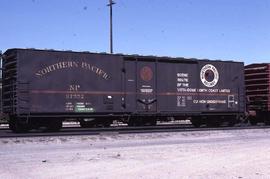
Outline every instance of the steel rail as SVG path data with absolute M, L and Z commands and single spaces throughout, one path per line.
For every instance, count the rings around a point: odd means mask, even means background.
M 14 133 L 9 130 L 4 130 L 0 131 L 0 138 L 11 138 L 34 137 L 47 137 L 70 136 L 76 136 L 97 135 L 112 135 L 121 134 L 150 133 L 154 133 L 175 132 L 179 132 L 210 131 L 233 130 L 257 129 L 266 129 L 270 128 L 270 126 L 251 126 L 225 127 L 211 128 L 207 127 L 195 128 L 190 125 L 189 126 L 177 125 L 164 125 L 162 126 L 154 126 L 132 127 L 120 127 L 98 128 L 64 128 L 62 129 L 58 132 L 49 132 L 35 131 L 31 131 L 27 133 Z

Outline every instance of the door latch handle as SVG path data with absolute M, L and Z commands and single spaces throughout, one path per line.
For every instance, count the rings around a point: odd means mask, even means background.
M 137 99 L 137 101 L 145 105 L 149 105 L 152 104 L 158 100 L 154 99 L 153 99 L 146 101 L 147 100 Z

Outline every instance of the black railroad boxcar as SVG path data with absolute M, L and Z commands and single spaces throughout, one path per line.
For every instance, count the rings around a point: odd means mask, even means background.
M 156 120 L 164 120 L 169 117 L 177 119 L 185 119 L 189 117 L 195 126 L 199 126 L 203 123 L 210 125 L 218 125 L 223 121 L 229 120 L 232 124 L 245 114 L 244 64 L 240 62 L 226 61 L 215 61 L 179 58 L 129 55 L 117 55 L 80 52 L 26 49 L 9 49 L 3 55 L 3 110 L 9 117 L 10 128 L 16 132 L 23 131 L 44 126 L 51 130 L 57 130 L 61 128 L 62 120 L 69 118 L 77 119 L 84 128 L 99 124 L 109 126 L 113 120 L 120 119 L 133 126 L 137 125 L 156 124 Z
M 246 65 L 245 68 L 245 82 L 247 101 L 247 110 L 250 116 L 249 115 L 249 120 L 251 124 L 255 124 L 258 122 L 264 122 L 264 123 L 269 125 L 270 123 L 270 64 L 266 63 L 261 63 L 259 64 L 254 64 Z

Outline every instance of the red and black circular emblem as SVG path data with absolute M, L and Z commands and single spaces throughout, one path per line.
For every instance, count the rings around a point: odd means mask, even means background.
M 215 75 L 213 71 L 211 70 L 206 70 L 205 75 L 205 79 L 209 82 L 213 81 L 215 77 Z
M 215 86 L 218 83 L 219 79 L 219 74 L 217 68 L 211 64 L 207 64 L 203 66 L 201 70 L 200 75 L 201 81 L 205 86 L 210 88 Z
M 144 66 L 140 71 L 140 76 L 142 80 L 146 81 L 150 81 L 152 79 L 153 75 L 152 69 L 150 67 L 146 66 Z

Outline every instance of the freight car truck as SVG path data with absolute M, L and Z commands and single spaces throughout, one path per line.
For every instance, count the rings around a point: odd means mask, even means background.
M 233 125 L 245 112 L 244 69 L 244 63 L 228 61 L 215 61 L 179 58 L 130 55 L 117 55 L 82 52 L 26 49 L 9 49 L 3 55 L 3 107 L 4 113 L 8 114 L 10 127 L 15 133 L 45 126 L 50 130 L 60 130 L 63 119 L 70 118 L 77 119 L 84 128 L 99 124 L 109 126 L 113 120 L 124 120 L 131 126 L 142 125 L 155 125 L 157 120 L 164 120 L 169 117 L 180 119 L 190 118 L 192 123 L 197 127 L 204 123 L 217 127 L 221 122 L 226 121 Z

